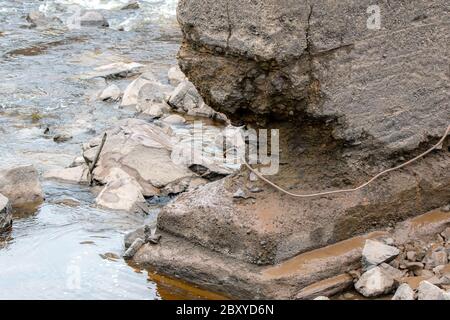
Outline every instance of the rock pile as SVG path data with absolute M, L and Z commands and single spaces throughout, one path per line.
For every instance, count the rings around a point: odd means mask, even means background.
M 449 259 L 450 245 L 450 227 L 443 232 L 436 236 L 436 240 L 431 243 L 417 241 L 397 247 L 391 245 L 393 240 L 388 238 L 390 246 L 380 241 L 372 240 L 367 240 L 362 255 L 362 270 L 357 270 L 351 274 L 362 274 L 354 279 L 356 290 L 365 297 L 377 297 L 394 293 L 393 300 L 447 300 L 450 293 L 450 263 Z

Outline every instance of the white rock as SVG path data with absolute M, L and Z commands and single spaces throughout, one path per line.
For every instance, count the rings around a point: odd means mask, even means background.
M 185 123 L 187 123 L 186 122 L 185 118 L 179 115 L 173 114 L 175 115 L 171 115 L 162 119 L 162 121 L 171 125 L 181 125 Z
M 443 297 L 443 290 L 427 281 L 423 281 L 419 284 L 418 291 L 418 300 L 441 300 Z
M 405 283 L 401 285 L 400 285 L 397 290 L 392 300 L 414 300 L 414 293 L 413 289 L 407 284 Z
M 42 202 L 44 198 L 43 192 L 40 184 L 37 170 L 32 166 L 21 166 L 15 168 L 0 170 L 0 193 L 7 197 L 13 207 L 17 207 L 38 204 Z
M 114 167 L 110 172 L 110 174 L 106 179 L 108 182 L 104 188 L 97 197 L 96 200 L 97 205 L 103 208 L 122 211 L 133 212 L 145 212 L 147 209 L 146 202 L 143 196 L 141 187 L 134 178 L 130 177 L 127 173 L 122 170 Z
M 378 241 L 367 239 L 362 254 L 362 263 L 365 271 L 373 266 L 377 266 L 385 262 L 388 262 L 394 259 L 400 254 L 400 250 L 392 246 L 387 245 Z
M 382 295 L 388 294 L 394 289 L 395 283 L 393 277 L 386 273 L 382 268 L 378 267 L 374 267 L 363 274 L 355 285 L 355 289 L 361 294 L 366 297 L 376 297 Z
M 108 100 L 112 100 L 116 101 L 120 98 L 121 94 L 121 90 L 117 85 L 113 84 L 103 90 L 99 95 L 99 99 L 103 101 Z
M 186 81 L 188 80 L 184 73 L 183 73 L 178 65 L 170 68 L 168 72 L 169 83 L 174 86 L 178 86 L 181 82 Z
M 12 222 L 12 212 L 11 205 L 8 198 L 7 198 L 1 194 L 0 195 L 0 233 L 6 230 L 11 226 Z
M 328 301 L 331 300 L 327 297 L 323 296 L 318 296 L 320 297 L 316 297 L 316 298 L 312 300 L 324 301 Z
M 74 183 L 85 183 L 88 181 L 87 177 L 88 173 L 88 169 L 86 165 L 81 165 L 79 166 L 60 169 L 56 169 L 48 171 L 42 176 L 46 179 L 52 179 L 57 180 Z
M 145 109 L 148 104 L 161 103 L 165 102 L 168 98 L 170 91 L 171 90 L 169 86 L 166 86 L 157 81 L 155 77 L 150 73 L 148 72 L 143 74 L 138 78 L 131 83 L 126 89 L 123 96 L 121 106 L 136 106 L 137 111 L 141 112 Z
M 152 103 L 146 108 L 140 107 L 141 110 L 142 108 L 142 113 L 143 113 L 150 116 L 154 118 L 159 118 L 163 116 L 170 111 L 170 107 L 167 104 L 163 103 Z
M 80 24 L 81 26 L 90 27 L 107 27 L 110 25 L 109 24 L 102 14 L 96 11 L 86 11 L 80 18 Z

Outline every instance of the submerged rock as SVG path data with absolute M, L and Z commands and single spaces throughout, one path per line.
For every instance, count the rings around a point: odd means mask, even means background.
M 22 207 L 38 205 L 44 200 L 44 195 L 40 184 L 37 170 L 33 166 L 23 166 L 0 170 L 0 193 L 7 197 L 13 207 Z
M 8 198 L 7 198 L 1 194 L 0 195 L 0 233 L 1 233 L 10 228 L 12 224 L 12 210 L 11 205 Z

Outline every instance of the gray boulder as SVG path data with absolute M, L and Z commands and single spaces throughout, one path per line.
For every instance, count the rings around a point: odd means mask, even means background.
M 1 194 L 0 195 L 0 233 L 8 229 L 12 224 L 12 210 L 11 205 L 9 201 L 6 197 Z

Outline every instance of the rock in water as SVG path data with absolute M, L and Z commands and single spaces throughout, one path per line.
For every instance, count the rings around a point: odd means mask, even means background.
M 392 261 L 394 259 L 400 254 L 400 250 L 392 246 L 389 246 L 381 242 L 373 240 L 367 239 L 362 254 L 362 261 L 364 269 L 367 270 L 373 266 L 377 266 L 383 263 Z
M 99 95 L 99 99 L 103 101 L 110 100 L 116 101 L 120 98 L 121 94 L 121 90 L 117 85 L 113 84 L 103 90 Z
M 131 245 L 124 254 L 123 257 L 125 259 L 132 259 L 137 252 L 145 243 L 141 238 L 137 238 Z
M 376 297 L 382 295 L 389 294 L 393 290 L 395 286 L 395 282 L 393 277 L 384 271 L 379 267 L 375 267 L 364 273 L 355 285 L 355 289 L 365 297 Z
M 422 281 L 419 286 L 418 289 L 418 300 L 441 300 L 443 296 L 444 291 L 443 290 L 427 281 Z
M 102 14 L 96 11 L 86 11 L 80 18 L 80 25 L 84 27 L 109 27 L 109 25 L 108 21 L 104 18 Z
M 96 200 L 97 205 L 104 208 L 115 210 L 131 212 L 142 212 L 146 213 L 148 208 L 147 207 L 146 202 L 142 194 L 143 192 L 142 187 L 138 184 L 136 180 L 120 169 L 116 168 L 113 168 L 107 178 L 107 184 L 97 197 Z
M 12 223 L 12 210 L 11 205 L 8 198 L 7 198 L 1 194 L 0 195 L 0 233 L 4 232 L 6 230 L 11 227 Z
M 32 166 L 22 166 L 9 169 L 0 170 L 0 192 L 9 199 L 13 207 L 21 207 L 38 205 L 43 201 L 44 197 L 42 189 L 40 184 L 37 170 Z
M 414 300 L 415 298 L 413 289 L 407 284 L 405 283 L 401 285 L 400 285 L 397 290 L 392 300 Z

